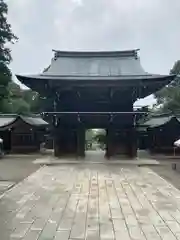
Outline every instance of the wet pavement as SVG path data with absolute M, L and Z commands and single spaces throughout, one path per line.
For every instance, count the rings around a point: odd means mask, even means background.
M 2 194 L 6 191 L 13 187 L 15 184 L 14 182 L 6 181 L 0 181 L 0 198 Z
M 31 155 L 29 156 L 21 155 L 23 156 L 16 156 L 18 155 L 11 156 L 7 155 L 7 156 L 0 160 L 0 184 L 1 186 L 1 182 L 10 182 L 17 183 L 21 181 L 25 178 L 27 177 L 39 168 L 39 166 L 32 163 L 36 159 L 36 157 Z
M 51 166 L 43 167 L 37 171 L 8 191 L 0 200 L 0 240 L 16 239 L 23 240 L 81 240 L 96 240 L 100 239 L 113 240 L 141 240 L 180 239 L 180 191 L 158 175 L 154 171 L 147 167 L 97 164 L 67 164 L 69 165 Z

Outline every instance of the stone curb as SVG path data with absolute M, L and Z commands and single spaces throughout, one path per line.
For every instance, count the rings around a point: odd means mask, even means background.
M 131 161 L 132 162 L 124 161 L 91 161 L 85 161 L 79 160 L 75 161 L 71 160 L 54 161 L 46 160 L 44 161 L 40 160 L 36 160 L 32 163 L 36 164 L 49 166 L 67 164 L 83 164 L 87 165 L 94 164 L 114 165 L 120 165 L 137 166 L 146 166 L 159 165 L 161 164 L 157 161 L 153 161 L 145 162 L 146 161 L 141 162 L 139 161 L 135 162 Z

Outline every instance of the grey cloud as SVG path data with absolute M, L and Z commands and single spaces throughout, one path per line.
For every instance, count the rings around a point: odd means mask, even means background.
M 56 31 L 59 33 L 59 38 L 62 38 L 60 47 L 67 49 L 71 48 L 86 49 L 116 49 L 141 48 L 143 53 L 142 55 L 149 59 L 147 65 L 145 60 L 145 67 L 152 71 L 163 73 L 164 72 L 168 72 L 174 60 L 175 54 L 177 55 L 177 49 L 175 49 L 173 54 L 172 45 L 176 45 L 180 38 L 180 31 L 177 23 L 178 23 L 180 19 L 179 12 L 180 2 L 175 0 L 172 5 L 171 1 L 154 0 L 148 1 L 141 0 L 137 1 L 131 0 L 125 1 L 111 0 L 113 1 L 99 0 L 84 0 L 82 5 L 76 8 L 65 23 L 65 27 Z M 167 48 L 169 51 L 169 58 L 165 64 L 161 64 L 163 63 L 166 53 Z M 159 58 L 160 59 L 159 63 L 155 63 L 154 58 Z

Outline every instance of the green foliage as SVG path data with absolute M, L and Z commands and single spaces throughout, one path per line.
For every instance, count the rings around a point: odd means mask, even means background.
M 10 96 L 8 101 L 6 104 L 7 109 L 6 113 L 8 111 L 11 113 L 23 114 L 30 113 L 38 113 L 40 110 L 40 97 L 38 93 L 29 89 L 21 89 L 19 85 L 14 82 L 10 82 L 8 86 L 9 96 Z
M 86 140 L 87 141 L 93 141 L 94 133 L 95 132 L 91 129 L 88 129 L 86 132 L 86 138 L 85 136 Z
M 8 66 L 12 59 L 11 54 L 11 50 L 7 47 L 7 43 L 14 43 L 14 41 L 18 39 L 17 38 L 12 32 L 11 26 L 7 21 L 8 7 L 4 0 L 0 0 L 0 111 L 3 112 L 6 110 L 8 101 L 9 93 L 7 88 L 9 83 L 11 80 L 11 72 Z
M 158 112 L 163 113 L 170 112 L 175 113 L 179 113 L 180 111 L 180 76 L 179 78 L 180 72 L 180 60 L 176 61 L 173 67 L 170 71 L 170 74 L 174 74 L 177 75 L 177 76 L 173 82 L 156 93 L 155 96 L 157 100 L 157 105 L 160 105 L 159 109 L 158 107 Z
M 172 69 L 170 70 L 170 74 L 175 74 L 176 75 L 180 74 L 180 60 L 177 60 L 174 65 Z
M 159 93 L 158 92 L 157 99 L 159 104 L 162 104 L 162 107 L 159 109 L 163 112 L 174 112 L 172 113 L 180 112 L 180 86 L 169 86 L 165 88 Z
M 135 124 L 142 122 L 144 122 L 147 118 L 150 113 L 150 110 L 148 106 L 144 106 L 135 110 L 135 113 L 137 113 L 136 116 L 137 117 L 133 120 L 135 120 Z
M 8 103 L 8 109 L 10 112 L 11 113 L 22 114 L 31 112 L 30 111 L 30 105 L 24 100 L 23 95 L 24 94 L 22 89 L 21 89 L 19 85 L 13 82 L 10 82 L 8 86 L 9 95 L 10 97 Z
M 94 136 L 94 140 L 99 143 L 101 144 L 105 144 L 106 142 L 106 133 L 104 132 L 99 132 Z
M 30 89 L 26 90 L 24 90 L 23 93 L 23 98 L 26 103 L 29 104 L 30 108 L 30 111 L 34 113 L 39 112 L 40 110 L 40 96 L 37 92 L 33 91 Z
M 29 104 L 24 101 L 24 99 L 20 98 L 16 98 L 18 99 L 11 99 L 11 104 L 10 102 L 11 107 L 10 109 L 11 113 L 22 114 L 20 115 L 25 114 L 31 113 L 30 112 L 30 108 Z
M 40 107 L 40 99 L 39 95 L 35 92 L 31 90 L 24 90 L 20 88 L 20 86 L 15 83 L 11 80 L 12 75 L 10 70 L 8 66 L 12 59 L 11 54 L 11 50 L 7 47 L 9 43 L 13 44 L 18 38 L 12 33 L 11 25 L 7 22 L 8 6 L 5 0 L 0 0 L 0 112 L 7 113 L 13 113 L 22 114 L 32 112 L 38 112 Z
M 95 129 L 97 130 L 93 129 L 88 129 L 86 132 L 86 141 L 93 142 L 101 142 L 102 139 L 102 143 L 104 141 L 106 134 L 105 130 L 103 129 Z

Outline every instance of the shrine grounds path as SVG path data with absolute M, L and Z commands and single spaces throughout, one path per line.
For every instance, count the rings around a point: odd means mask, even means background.
M 15 155 L 17 156 L 6 156 L 2 159 L 0 159 L 0 195 L 4 193 L 3 192 L 12 187 L 16 184 L 21 181 L 25 178 L 27 177 L 39 168 L 40 166 L 33 164 L 33 162 L 35 158 L 35 156 L 29 156 L 23 155 L 25 156 L 21 156 Z
M 180 179 L 177 173 L 175 173 L 177 178 L 173 181 L 174 172 L 172 170 L 168 171 L 167 167 L 155 166 L 141 166 L 117 164 L 81 164 L 62 164 L 54 166 L 46 166 L 42 167 L 21 182 L 20 182 L 3 195 L 0 200 L 0 240 L 97 240 L 117 240 L 121 239 L 126 240 L 170 240 L 180 239 L 180 191 L 172 185 Z
M 29 156 L 28 159 L 26 155 L 23 156 L 23 155 L 19 157 L 15 155 L 9 157 L 8 154 L 5 158 L 1 159 L 0 160 L 0 181 L 11 181 L 17 183 L 21 181 L 39 168 L 39 166 L 32 163 L 34 162 L 35 156 Z

